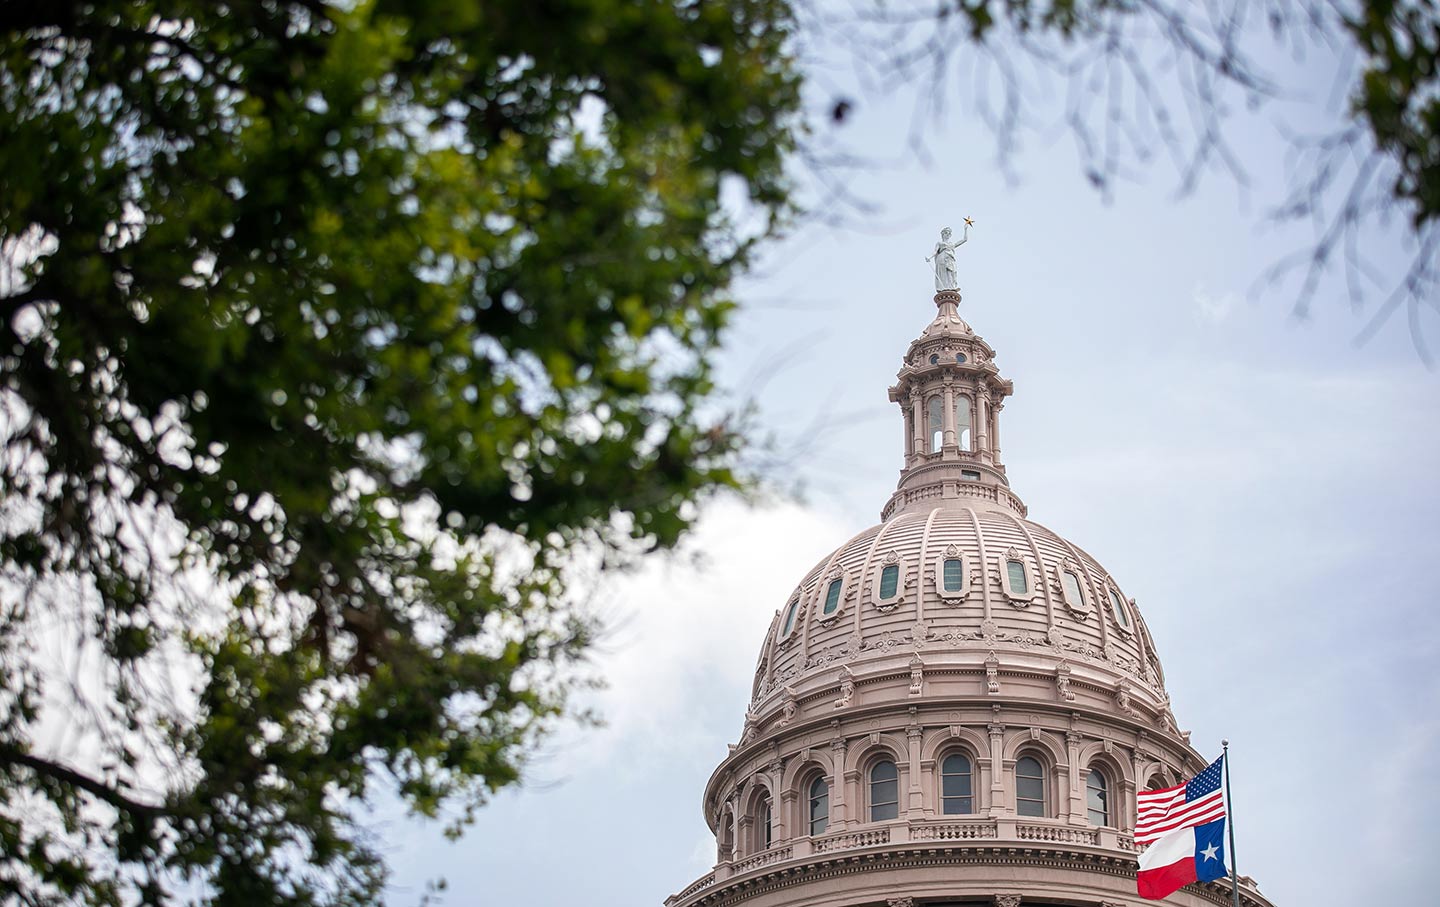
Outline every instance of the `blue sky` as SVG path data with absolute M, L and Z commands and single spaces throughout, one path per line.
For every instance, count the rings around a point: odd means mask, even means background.
M 760 638 L 783 597 L 816 560 L 877 519 L 901 465 L 900 414 L 885 396 L 906 346 L 934 313 L 925 262 L 941 226 L 975 217 L 970 243 L 958 251 L 964 317 L 996 348 L 999 368 L 1017 387 L 1002 416 L 1002 443 L 1012 485 L 1037 519 L 1095 555 L 1137 600 L 1155 635 L 1180 724 L 1207 758 L 1232 740 L 1239 867 L 1277 904 L 1423 903 L 1434 895 L 1421 861 L 1440 841 L 1440 790 L 1430 776 L 1440 756 L 1440 622 L 1435 615 L 1436 554 L 1440 552 L 1440 375 L 1421 366 L 1402 318 L 1357 346 L 1368 313 L 1351 311 L 1329 284 L 1308 321 L 1292 316 L 1293 291 L 1255 286 L 1263 271 L 1309 235 L 1265 219 L 1284 156 L 1273 115 L 1310 117 L 1281 108 L 1235 118 L 1233 136 L 1253 176 L 1248 194 L 1218 175 L 1176 200 L 1173 174 L 1161 169 L 1119 187 L 1108 205 L 1084 182 L 1067 141 L 1032 138 L 1010 163 L 1018 183 L 1001 174 L 990 133 L 955 110 L 929 133 L 929 165 L 905 155 L 908 102 L 865 98 L 838 138 L 888 164 L 859 169 L 850 186 L 882 207 L 845 225 L 802 224 L 739 289 L 742 308 L 721 372 L 737 401 L 752 394 L 785 462 L 772 475 L 790 491 L 751 508 L 726 499 L 711 506 L 685 550 L 596 591 L 612 628 L 593 659 L 609 687 L 592 700 L 607 725 L 563 730 L 538 757 L 524 786 L 499 793 L 462 840 L 446 842 L 438 827 L 395 817 L 380 824 L 397 872 L 392 902 L 415 903 L 436 875 L 449 880 L 444 904 L 585 902 L 590 907 L 656 904 L 707 870 L 715 854 L 699 808 L 704 781 L 739 735 Z M 1388 269 L 1405 265 L 1398 233 L 1388 259 Z M 1440 318 L 1432 318 L 1430 337 L 1440 346 Z M 1344 869 L 1318 873 L 1317 857 Z

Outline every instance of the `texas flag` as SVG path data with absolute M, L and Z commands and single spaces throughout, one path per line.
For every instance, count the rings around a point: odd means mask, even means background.
M 1217 879 L 1229 874 L 1224 844 L 1226 805 L 1222 786 L 1223 756 L 1186 784 L 1160 790 L 1140 792 L 1137 797 L 1136 843 L 1147 847 L 1139 856 L 1138 895 L 1148 899 L 1161 899 L 1189 883 Z

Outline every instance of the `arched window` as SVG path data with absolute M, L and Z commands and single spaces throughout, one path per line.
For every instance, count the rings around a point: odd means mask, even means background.
M 756 820 L 757 824 L 756 831 L 758 850 L 768 849 L 772 843 L 772 832 L 773 821 L 771 799 L 767 796 L 762 798 L 758 807 Z
M 898 593 L 898 586 L 900 567 L 895 564 L 890 564 L 883 567 L 880 578 L 879 595 L 880 600 L 888 600 L 896 597 Z
M 957 443 L 960 450 L 968 452 L 971 448 L 971 410 L 969 397 L 957 394 L 955 398 L 955 422 Z
M 828 785 L 823 776 L 817 776 L 809 786 L 809 833 L 813 836 L 823 834 L 828 827 L 829 811 L 829 790 Z
M 886 760 L 876 763 L 872 768 L 870 774 L 870 821 L 882 821 L 898 818 L 898 772 L 894 762 Z
M 944 592 L 951 593 L 959 593 L 963 587 L 963 563 L 959 557 L 944 559 L 942 566 L 942 587 Z
M 1169 786 L 1164 778 L 1159 774 L 1154 774 L 1148 781 L 1145 786 L 1145 790 L 1150 791 L 1159 791 Z
M 1046 805 L 1044 769 L 1039 760 L 1030 756 L 1023 756 L 1016 762 L 1016 811 L 1019 816 L 1042 817 L 1047 815 Z
M 1101 771 L 1092 768 L 1088 775 L 1086 784 L 1087 792 L 1087 814 L 1090 824 L 1098 826 L 1106 826 L 1110 825 L 1109 801 L 1107 779 Z
M 933 453 L 941 450 L 943 439 L 943 400 L 938 396 L 932 396 L 927 403 L 927 437 L 929 441 L 929 452 Z
M 1112 587 L 1109 591 L 1109 596 L 1114 616 L 1118 624 L 1124 631 L 1131 631 L 1131 623 L 1120 596 Z
M 835 612 L 839 605 L 841 591 L 843 583 L 842 579 L 837 578 L 831 581 L 828 587 L 823 607 L 823 615 L 829 615 Z
M 974 807 L 971 762 L 967 756 L 957 753 L 946 757 L 942 762 L 941 779 L 941 791 L 942 813 L 949 815 L 960 815 L 974 813 Z
M 1022 561 L 1014 559 L 1009 559 L 1006 564 L 1008 582 L 1012 595 L 1025 595 L 1029 593 L 1028 584 L 1028 574 Z
M 796 597 L 788 606 L 780 635 L 783 637 L 789 635 L 794 625 L 800 599 Z
M 1085 600 L 1079 579 L 1075 572 L 1067 569 L 1062 571 L 1061 576 L 1063 589 L 1067 603 L 1074 607 L 1085 608 Z

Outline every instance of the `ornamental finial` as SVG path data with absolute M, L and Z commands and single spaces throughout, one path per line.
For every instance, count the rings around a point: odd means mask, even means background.
M 934 263 L 935 287 L 937 292 L 949 290 L 954 291 L 958 290 L 958 275 L 954 250 L 968 241 L 968 232 L 974 221 L 969 217 L 964 217 L 964 232 L 960 240 L 951 243 L 952 230 L 947 226 L 941 229 L 941 239 L 937 242 L 934 253 L 924 260 Z

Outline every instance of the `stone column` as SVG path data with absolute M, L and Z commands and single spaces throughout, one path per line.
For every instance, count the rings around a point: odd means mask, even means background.
M 1068 820 L 1071 825 L 1088 825 L 1085 799 L 1085 786 L 1082 781 L 1079 750 L 1082 742 L 1082 735 L 1077 731 L 1072 729 L 1066 733 L 1067 749 L 1069 768 L 1069 799 Z
M 1004 790 L 1003 775 L 1003 738 L 1005 726 L 1000 720 L 1000 706 L 994 706 L 992 712 L 992 721 L 987 725 L 990 745 L 990 763 L 991 775 L 989 816 L 994 817 L 1004 816 L 1007 812 Z
M 845 794 L 845 740 L 837 737 L 831 741 L 832 769 L 831 794 L 831 825 L 836 828 L 845 828 L 848 824 Z
M 909 765 L 909 798 L 907 814 L 909 818 L 919 818 L 923 816 L 923 796 L 921 782 L 921 770 L 920 766 L 923 732 L 919 727 L 912 726 L 907 730 Z
M 993 462 L 988 432 L 989 414 L 988 385 L 983 381 L 978 381 L 976 385 L 974 417 L 978 434 L 976 438 L 975 450 L 983 462 Z
M 943 440 L 943 447 L 955 447 L 957 443 L 957 427 L 955 423 L 954 402 L 954 391 L 948 379 L 943 388 L 943 408 L 942 412 Z
M 1003 411 L 1004 405 L 1002 401 L 995 401 L 993 408 L 993 418 L 991 443 L 992 455 L 994 464 L 998 466 L 1002 464 L 1001 455 L 1001 450 L 999 428 L 999 414 Z
M 775 815 L 775 828 L 773 838 L 778 842 L 788 842 L 791 838 L 789 817 L 794 816 L 796 820 L 795 828 L 799 834 L 808 833 L 806 817 L 797 812 L 804 807 L 796 805 L 801 796 L 797 791 L 786 789 L 781 792 L 779 805 Z
M 917 457 L 927 449 L 926 442 L 927 442 L 925 421 L 925 415 L 923 409 L 923 395 L 917 388 L 911 387 L 910 392 L 913 431 L 912 444 L 914 453 Z

